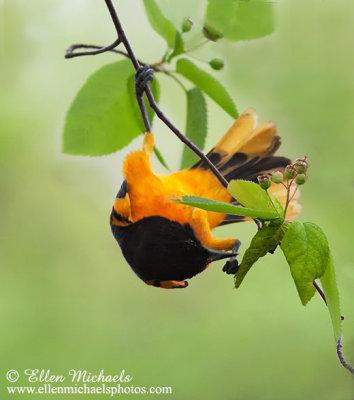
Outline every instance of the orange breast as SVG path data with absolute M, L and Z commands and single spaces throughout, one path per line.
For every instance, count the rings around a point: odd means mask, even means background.
M 148 154 L 143 151 L 137 151 L 127 155 L 124 165 L 124 173 L 128 183 L 132 220 L 135 222 L 144 217 L 155 215 L 159 215 L 176 221 L 182 224 L 187 223 L 191 223 L 192 219 L 193 208 L 172 202 L 168 199 L 179 199 L 184 195 L 192 195 L 210 198 L 221 201 L 229 202 L 231 197 L 224 187 L 218 181 L 211 172 L 200 169 L 190 169 L 184 170 L 168 175 L 156 175 L 152 170 Z M 211 229 L 218 225 L 223 220 L 224 215 L 218 213 L 203 211 L 206 215 Z

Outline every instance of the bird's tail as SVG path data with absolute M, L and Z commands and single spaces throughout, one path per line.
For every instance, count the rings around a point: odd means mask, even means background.
M 277 134 L 274 122 L 267 122 L 257 125 L 257 116 L 253 109 L 249 109 L 241 115 L 211 151 L 206 155 L 228 181 L 236 179 L 241 179 L 256 182 L 259 175 L 277 171 L 283 171 L 286 166 L 291 163 L 291 160 L 285 157 L 274 155 L 281 144 L 281 139 Z M 272 184 L 269 191 L 277 197 L 282 204 L 285 204 L 286 198 L 286 189 L 279 185 Z M 295 217 L 300 211 L 301 207 L 296 201 L 299 196 L 299 191 L 297 191 L 288 209 L 287 217 L 291 219 Z M 235 222 L 239 222 L 248 219 L 240 216 L 227 215 L 221 224 L 225 224 Z M 202 161 L 200 161 L 191 168 L 199 168 L 208 169 L 208 166 Z M 238 203 L 235 199 L 231 202 Z M 294 187 L 291 192 L 296 189 Z

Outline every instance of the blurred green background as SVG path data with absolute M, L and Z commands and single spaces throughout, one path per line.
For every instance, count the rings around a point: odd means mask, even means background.
M 132 377 L 135 386 L 173 386 L 173 399 L 244 399 L 295 400 L 304 398 L 345 400 L 354 399 L 352 378 L 337 361 L 329 314 L 318 295 L 304 308 L 301 304 L 282 254 L 268 255 L 255 266 L 239 290 L 233 290 L 233 279 L 221 272 L 221 262 L 191 281 L 187 290 L 166 291 L 146 286 L 130 270 L 111 234 L 108 221 L 113 199 L 120 184 L 122 162 L 129 149 L 140 147 L 142 138 L 136 139 L 128 148 L 109 156 L 96 158 L 69 156 L 61 153 L 61 133 L 65 114 L 75 94 L 90 74 L 105 63 L 116 60 L 118 56 L 109 54 L 64 61 L 64 49 L 72 43 L 108 44 L 113 41 L 114 31 L 103 1 L 63 0 L 1 0 L 0 7 L 1 106 L 0 111 L 1 242 L 0 317 L 0 398 L 7 398 L 5 372 L 9 369 L 49 369 L 59 375 L 73 368 L 117 374 L 124 368 Z M 312 163 L 309 182 L 302 190 L 302 220 L 318 223 L 327 233 L 334 256 L 344 316 L 344 348 L 347 359 L 354 364 L 354 352 L 353 189 L 354 73 L 354 3 L 350 1 L 326 0 L 276 2 L 277 28 L 275 34 L 259 40 L 210 47 L 195 53 L 200 57 L 212 53 L 225 59 L 226 69 L 218 74 L 231 93 L 240 111 L 253 106 L 262 120 L 274 119 L 283 140 L 281 153 L 293 158 L 307 155 Z M 150 29 L 140 0 L 116 1 L 123 24 L 139 58 L 148 62 L 158 61 L 165 49 L 165 43 Z M 185 96 L 176 84 L 161 76 L 162 107 L 175 123 L 183 129 L 185 114 Z M 168 17 L 177 24 L 187 15 L 201 23 L 204 2 L 160 0 L 159 4 Z M 165 127 L 155 121 L 157 142 L 172 168 L 177 169 L 183 148 Z M 209 134 L 207 147 L 211 147 L 231 124 L 231 118 L 209 101 Z M 215 234 L 220 237 L 238 236 L 246 247 L 255 229 L 254 223 L 221 228 Z M 101 395 L 87 395 L 80 398 L 106 398 Z M 50 395 L 39 398 L 77 398 Z M 18 399 L 30 399 L 34 396 L 18 395 Z

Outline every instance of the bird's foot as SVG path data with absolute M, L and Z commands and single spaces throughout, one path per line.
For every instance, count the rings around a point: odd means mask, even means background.
M 239 268 L 239 264 L 237 259 L 238 251 L 241 245 L 241 241 L 237 239 L 235 243 L 232 247 L 232 252 L 236 254 L 230 258 L 225 264 L 222 269 L 225 273 L 234 275 L 238 272 Z
M 138 68 L 135 75 L 135 88 L 136 94 L 139 98 L 140 97 L 142 96 L 146 87 L 148 83 L 152 83 L 154 78 L 154 69 L 149 66 L 151 65 L 145 64 L 145 65 Z

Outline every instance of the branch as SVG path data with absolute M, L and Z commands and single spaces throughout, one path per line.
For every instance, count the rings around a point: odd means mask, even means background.
M 217 178 L 224 187 L 227 188 L 228 182 L 222 175 L 216 167 L 211 162 L 208 158 L 199 147 L 198 147 L 172 123 L 159 107 L 155 99 L 150 87 L 147 87 L 145 91 L 149 102 L 150 107 L 154 110 L 156 114 L 175 134 L 181 141 L 185 144 L 203 161 L 207 164 L 209 168 Z
M 79 56 L 94 55 L 110 51 L 118 53 L 128 57 L 128 55 L 122 51 L 120 51 L 113 48 L 117 47 L 120 43 L 120 39 L 119 38 L 111 44 L 107 46 L 102 47 L 94 45 L 82 44 L 76 44 L 72 45 L 66 49 L 65 58 L 69 59 L 70 58 L 78 57 Z M 84 49 L 96 49 L 92 51 L 79 52 L 75 52 L 76 49 Z
M 65 58 L 71 58 L 88 55 L 94 55 L 106 52 L 107 51 L 112 51 L 121 54 L 130 59 L 136 71 L 145 64 L 140 62 L 136 57 L 122 26 L 114 6 L 111 0 L 104 0 L 108 9 L 117 33 L 117 39 L 110 45 L 102 47 L 92 45 L 76 44 L 69 47 L 66 51 Z M 147 84 L 144 90 L 150 106 L 155 112 L 159 119 L 163 121 L 187 147 L 189 147 L 209 168 L 224 187 L 228 187 L 228 182 L 217 169 L 199 147 L 198 147 L 172 123 L 169 119 L 163 112 L 158 105 L 151 89 Z M 142 98 L 137 98 L 139 106 L 144 123 L 146 131 L 151 131 L 151 126 L 147 114 L 145 104 Z M 115 49 L 121 42 L 126 49 L 126 53 Z M 78 49 L 95 49 L 91 51 L 74 52 Z
M 157 116 L 174 132 L 176 136 L 194 152 L 199 158 L 205 162 L 220 182 L 224 187 L 228 187 L 228 182 L 200 149 L 170 121 L 166 115 L 162 112 L 155 99 L 151 88 L 147 85 L 145 89 L 145 93 L 148 99 L 150 107 L 154 110 Z M 118 36 L 125 47 L 135 69 L 136 70 L 140 67 L 139 63 L 127 38 L 111 0 L 105 0 L 107 6 L 111 15 L 112 20 L 115 26 Z
M 348 370 L 353 376 L 354 374 L 354 367 L 349 364 L 346 360 L 344 356 L 343 349 L 343 335 L 341 334 L 338 340 L 336 348 L 337 354 L 337 355 L 342 366 Z

